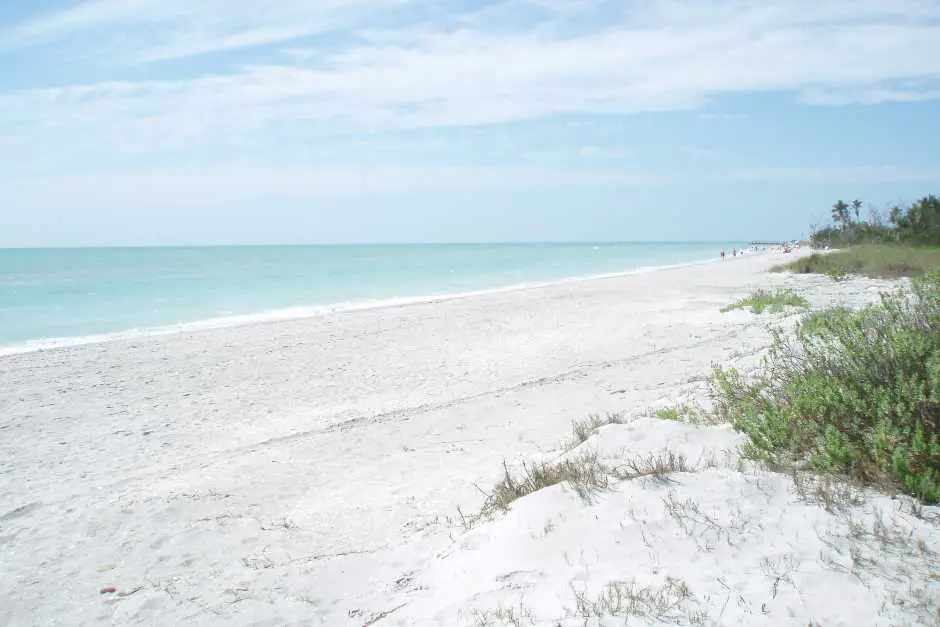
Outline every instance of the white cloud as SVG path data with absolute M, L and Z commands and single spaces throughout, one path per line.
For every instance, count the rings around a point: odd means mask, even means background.
M 37 17 L 0 33 L 0 45 L 10 48 L 55 43 L 91 33 L 97 35 L 97 45 L 122 53 L 121 59 L 131 61 L 171 59 L 287 41 L 336 29 L 349 28 L 377 12 L 388 13 L 412 0 L 283 0 L 263 4 L 225 0 L 85 0 L 66 9 Z
M 940 88 L 915 84 L 907 86 L 867 87 L 854 88 L 848 87 L 840 89 L 824 88 L 806 90 L 801 95 L 801 101 L 806 104 L 827 105 L 866 104 L 874 104 L 894 102 L 914 102 L 940 99 Z
M 0 33 L 0 41 L 9 48 L 90 38 L 123 51 L 120 60 L 172 58 L 268 43 L 284 44 L 279 55 L 268 49 L 244 50 L 249 61 L 239 67 L 166 80 L 113 81 L 18 91 L 0 95 L 0 130 L 13 145 L 17 138 L 51 147 L 91 144 L 119 155 L 187 150 L 195 145 L 219 147 L 246 137 L 264 137 L 269 127 L 288 128 L 297 142 L 335 133 L 503 124 L 565 114 L 617 114 L 694 108 L 719 95 L 747 92 L 788 92 L 811 103 L 899 101 L 940 97 L 940 56 L 929 53 L 940 39 L 940 2 L 921 0 L 763 0 L 717 0 L 696 3 L 662 0 L 616 3 L 599 0 L 493 0 L 481 10 L 460 12 L 461 3 L 445 0 L 284 0 L 264 6 L 221 0 L 92 0 Z M 330 45 L 293 40 L 332 30 Z

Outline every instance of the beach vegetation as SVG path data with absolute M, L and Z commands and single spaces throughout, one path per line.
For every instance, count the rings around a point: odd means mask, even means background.
M 573 448 L 585 442 L 602 427 L 611 424 L 623 424 L 626 420 L 626 416 L 622 413 L 617 412 L 604 415 L 598 414 L 591 414 L 587 419 L 579 421 L 572 422 L 572 438 L 569 444 L 568 448 Z
M 831 206 L 832 225 L 812 230 L 811 243 L 816 247 L 844 248 L 857 245 L 898 243 L 910 245 L 940 245 L 940 196 L 930 194 L 908 205 L 896 205 L 889 208 L 885 214 L 872 209 L 868 213 L 867 219 L 862 219 L 861 212 L 864 203 L 858 199 L 849 203 L 839 200 Z
M 574 606 L 566 617 L 550 621 L 538 616 L 530 607 L 521 602 L 517 605 L 501 606 L 489 611 L 474 610 L 471 617 L 473 627 L 533 627 L 537 625 L 549 625 L 559 627 L 564 624 L 571 624 L 572 617 L 586 624 L 606 624 L 612 619 L 618 619 L 618 623 L 633 624 L 633 619 L 649 624 L 690 625 L 705 625 L 713 623 L 684 580 L 668 577 L 661 584 L 644 585 L 634 580 L 608 582 L 595 596 L 581 588 L 581 583 L 571 582 Z
M 646 622 L 676 625 L 693 625 L 706 624 L 707 614 L 697 608 L 698 602 L 684 580 L 668 578 L 662 586 L 644 586 L 634 581 L 614 581 L 605 586 L 600 595 L 595 598 L 588 598 L 586 593 L 575 591 L 576 612 L 585 622 L 602 620 L 606 618 L 624 618 L 629 625 L 633 617 Z
M 514 473 L 504 461 L 503 466 L 503 476 L 487 495 L 479 514 L 470 518 L 464 516 L 464 526 L 469 527 L 479 520 L 491 518 L 495 513 L 508 511 L 511 505 L 517 500 L 535 492 L 559 484 L 567 484 L 584 500 L 589 501 L 594 494 L 609 487 L 610 469 L 598 459 L 597 454 L 586 453 L 576 457 L 553 463 L 549 462 L 523 463 L 520 472 Z
M 794 334 L 772 329 L 772 345 L 756 375 L 745 376 L 734 369 L 715 368 L 712 386 L 715 411 L 748 437 L 743 454 L 774 467 L 841 475 L 864 484 L 896 487 L 928 503 L 940 502 L 940 272 L 913 280 L 910 287 L 883 294 L 879 302 L 854 312 L 840 307 L 808 314 L 799 323 Z
M 789 307 L 806 308 L 810 304 L 803 297 L 788 289 L 780 289 L 773 291 L 759 289 L 748 296 L 722 308 L 722 313 L 740 309 L 748 309 L 755 314 L 761 314 L 765 312 L 774 313 L 780 313 Z
M 885 214 L 870 208 L 867 219 L 862 218 L 863 201 L 854 200 L 850 203 L 840 200 L 831 206 L 832 225 L 813 229 L 809 242 L 814 248 L 839 249 L 829 254 L 814 254 L 774 269 L 800 273 L 824 274 L 840 281 L 854 275 L 882 278 L 894 278 L 918 276 L 940 267 L 940 196 L 928 195 L 908 205 L 894 205 Z
M 505 461 L 503 465 L 503 476 L 487 495 L 479 512 L 471 517 L 459 512 L 465 528 L 471 528 L 482 520 L 488 520 L 498 513 L 508 511 L 513 503 L 526 496 L 546 488 L 561 484 L 567 485 L 584 501 L 589 502 L 600 492 L 607 490 L 613 481 L 622 481 L 644 478 L 663 479 L 672 473 L 693 471 L 693 467 L 684 456 L 667 449 L 645 455 L 639 455 L 625 458 L 622 463 L 615 465 L 600 460 L 596 453 L 588 452 L 556 462 L 524 462 L 519 472 L 513 472 Z M 701 466 L 711 465 L 710 460 L 702 460 Z
M 498 626 L 519 627 L 525 627 L 534 626 L 537 624 L 535 616 L 532 609 L 521 603 L 517 606 L 501 606 L 494 610 L 482 611 L 477 609 L 473 613 L 474 627 L 494 627 Z
M 685 456 L 667 449 L 657 452 L 628 458 L 621 464 L 610 469 L 610 473 L 616 480 L 632 480 L 646 477 L 657 479 L 663 479 L 674 473 L 683 472 L 690 472 L 694 470 L 693 465 L 689 464 Z M 711 466 L 712 461 L 703 459 L 699 467 Z
M 711 414 L 699 405 L 688 403 L 680 403 L 675 405 L 664 407 L 657 409 L 653 412 L 653 417 L 662 420 L 678 422 L 695 425 L 700 425 L 715 424 Z
M 873 244 L 856 246 L 823 254 L 815 253 L 774 269 L 776 271 L 787 271 L 803 274 L 823 274 L 840 281 L 854 275 L 890 279 L 906 277 L 917 277 L 940 267 L 940 247 L 915 246 L 891 244 Z
M 677 405 L 678 406 L 666 407 L 655 410 L 654 415 L 657 418 L 661 420 L 681 422 L 684 416 L 684 407 Z

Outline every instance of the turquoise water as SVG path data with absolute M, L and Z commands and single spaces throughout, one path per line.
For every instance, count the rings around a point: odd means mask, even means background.
M 70 344 L 145 334 L 314 315 L 325 310 L 351 308 L 531 284 L 715 259 L 722 248 L 730 249 L 735 243 L 602 244 L 315 246 L 71 249 L 0 249 L 0 352 L 11 353 L 59 344 Z

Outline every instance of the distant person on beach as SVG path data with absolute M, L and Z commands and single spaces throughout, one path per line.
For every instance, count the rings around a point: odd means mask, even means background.
M 733 249 L 733 253 L 732 253 L 735 258 L 737 255 L 737 250 L 735 249 Z
M 720 255 L 722 260 L 724 260 L 726 255 L 724 250 L 722 250 Z

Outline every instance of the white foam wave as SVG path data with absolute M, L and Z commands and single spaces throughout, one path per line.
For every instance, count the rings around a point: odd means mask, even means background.
M 87 345 L 206 331 L 210 330 L 311 318 L 331 314 L 404 306 L 462 299 L 479 296 L 621 277 L 652 272 L 713 263 L 714 259 L 655 266 L 644 266 L 625 271 L 580 276 L 548 281 L 514 284 L 500 287 L 461 292 L 349 302 L 321 306 L 284 308 L 251 314 L 235 315 L 223 315 L 207 319 L 165 326 L 130 329 L 118 332 L 79 336 L 34 340 L 10 346 L 0 347 L 0 357 Z

